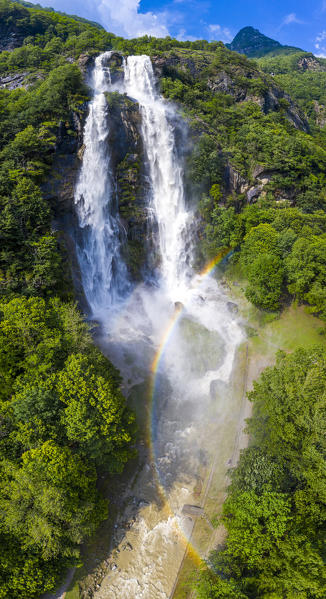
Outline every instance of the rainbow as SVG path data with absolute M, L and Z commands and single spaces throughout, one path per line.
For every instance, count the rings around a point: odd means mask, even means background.
M 157 374 L 161 360 L 172 335 L 176 325 L 182 315 L 184 311 L 184 306 L 177 306 L 173 315 L 162 338 L 161 342 L 156 353 L 151 367 L 151 371 L 155 378 Z M 229 248 L 220 251 L 211 261 L 210 260 L 201 272 L 200 270 L 199 276 L 201 279 L 211 274 L 215 268 L 221 261 L 233 252 Z M 153 390 L 155 392 L 155 385 Z
M 153 439 L 153 414 L 159 369 L 164 355 L 174 332 L 176 326 L 185 311 L 185 307 L 181 304 L 176 306 L 175 310 L 162 337 L 151 366 L 151 374 L 149 392 L 149 407 L 148 411 L 149 417 L 148 427 L 149 433 L 149 443 L 152 462 L 155 464 L 155 455 Z M 210 276 L 218 264 L 225 258 L 232 254 L 232 250 L 228 248 L 219 252 L 213 259 L 209 261 L 203 269 L 198 274 L 200 279 L 199 284 L 204 277 Z M 199 553 L 189 540 L 184 536 L 183 540 L 188 554 L 196 566 L 198 567 L 204 562 Z M 170 506 L 168 500 L 165 490 L 159 478 L 159 473 L 155 467 L 156 484 L 161 498 L 169 515 L 174 516 L 173 511 Z

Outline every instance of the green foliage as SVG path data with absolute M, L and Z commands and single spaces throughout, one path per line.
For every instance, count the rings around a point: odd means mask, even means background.
M 325 349 L 319 347 L 308 350 L 299 349 L 291 355 L 279 353 L 275 367 L 266 369 L 248 396 L 253 403 L 253 416 L 250 420 L 251 446 L 242 453 L 239 464 L 232 474 L 232 480 L 224 510 L 223 521 L 229 533 L 225 549 L 211 556 L 210 567 L 203 570 L 198 586 L 198 595 L 201 599 L 230 598 L 285 598 L 320 599 L 325 596 L 326 584 L 326 574 L 324 562 L 324 543 L 326 524 L 325 498 L 326 488 L 325 464 L 326 448 L 323 432 L 325 425 L 326 385 L 326 360 Z
M 287 91 L 290 95 L 306 113 L 313 128 L 318 124 L 319 111 L 321 106 L 321 115 L 323 115 L 323 107 L 326 102 L 325 84 L 326 84 L 326 71 L 323 59 L 317 58 L 313 54 L 304 52 L 298 52 L 288 55 L 271 57 L 267 56 L 259 60 L 259 65 L 262 70 L 269 74 L 273 74 L 274 79 L 281 87 Z
M 292 293 L 298 298 L 306 301 L 313 306 L 313 311 L 321 313 L 325 319 L 326 315 L 326 298 L 325 294 L 326 284 L 326 235 L 322 237 L 311 236 L 310 238 L 299 238 L 293 245 L 292 250 L 286 260 L 286 267 L 288 275 L 290 293 Z
M 35 89 L 0 92 L 0 129 L 2 136 L 0 144 L 0 234 L 1 243 L 0 258 L 0 294 L 9 296 L 13 293 L 22 292 L 29 295 L 46 294 L 52 290 L 64 296 L 69 296 L 69 273 L 62 277 L 63 255 L 55 236 L 50 232 L 53 209 L 42 196 L 40 186 L 49 173 L 56 147 L 60 119 L 70 119 L 71 111 L 86 93 L 81 74 L 77 67 L 67 64 L 52 70 L 46 79 L 38 83 Z
M 78 557 L 78 547 L 84 537 L 92 533 L 99 522 L 106 515 L 105 504 L 98 496 L 95 485 L 96 473 L 67 447 L 61 448 L 48 441 L 38 447 L 22 454 L 21 463 L 18 467 L 10 462 L 4 464 L 5 487 L 0 500 L 3 517 L 3 527 L 22 543 L 24 550 L 36 552 L 45 562 L 56 557 Z
M 39 7 L 27 6 L 5 0 L 0 1 L 0 23 L 6 36 L 13 34 L 21 45 L 10 52 L 0 52 L 0 73 L 23 72 L 24 86 L 16 90 L 0 89 L 0 96 L 0 294 L 9 297 L 18 292 L 28 295 L 48 295 L 54 292 L 64 297 L 71 297 L 70 276 L 66 268 L 63 276 L 65 257 L 55 235 L 51 234 L 51 221 L 54 215 L 53 207 L 42 196 L 41 185 L 49 174 L 60 134 L 71 127 L 72 111 L 78 111 L 89 95 L 80 70 L 73 62 L 83 52 L 94 54 L 110 46 L 112 36 L 99 27 L 85 21 L 68 17 Z
M 212 186 L 221 182 L 223 169 L 223 164 L 214 140 L 209 135 L 203 135 L 200 139 L 191 157 L 191 161 L 189 167 L 189 176 L 194 183 L 206 186 Z
M 36 70 L 35 68 L 47 70 L 65 63 L 67 58 L 76 58 L 83 53 L 95 54 L 110 47 L 115 36 L 107 32 L 99 25 L 78 17 L 72 17 L 47 9 L 43 9 L 39 6 L 35 7 L 31 4 L 27 7 L 15 2 L 0 0 L 0 22 L 7 34 L 14 33 L 21 41 L 21 46 L 10 52 L 3 52 L 0 56 L 0 72 L 7 72 L 22 69 Z
M 82 73 L 75 62 L 83 52 L 91 56 L 111 47 L 112 36 L 99 26 L 31 5 L 0 0 L 0 34 L 14 38 L 20 46 L 11 51 L 0 52 L 0 74 L 20 74 L 23 87 L 14 90 L 0 89 L 0 267 L 0 428 L 0 508 L 1 512 L 0 533 L 1 556 L 0 573 L 0 599 L 35 599 L 54 587 L 63 570 L 79 563 L 80 544 L 94 532 L 100 521 L 107 516 L 107 503 L 97 491 L 98 468 L 103 473 L 121 472 L 126 462 L 134 453 L 130 448 L 134 433 L 134 418 L 127 408 L 121 391 L 119 374 L 94 346 L 87 327 L 75 306 L 66 301 L 71 297 L 71 285 L 66 257 L 60 236 L 53 233 L 51 224 L 56 208 L 43 194 L 43 185 L 49 175 L 60 138 L 68 136 L 76 115 L 84 109 L 88 96 Z
M 233 260 L 239 259 L 244 276 L 248 281 L 246 295 L 256 306 L 269 310 L 277 310 L 293 296 L 309 304 L 312 311 L 325 317 L 325 268 L 324 261 L 326 157 L 326 139 L 314 124 L 309 132 L 303 130 L 303 118 L 310 119 L 311 112 L 307 104 L 299 103 L 306 115 L 281 90 L 277 84 L 282 82 L 275 73 L 290 77 L 294 87 L 304 77 L 317 84 L 312 88 L 311 97 L 324 104 L 324 63 L 301 51 L 261 59 L 258 64 L 239 54 L 230 52 L 220 43 L 213 53 L 209 47 L 201 52 L 175 46 L 173 51 L 157 47 L 166 59 L 160 86 L 165 97 L 179 103 L 188 119 L 195 141 L 192 155 L 188 158 L 187 173 L 192 184 L 204 193 L 199 205 L 199 211 L 202 221 L 200 248 L 201 259 L 209 259 L 228 248 L 241 251 L 235 254 Z M 246 194 L 249 188 L 257 187 L 261 198 L 256 205 L 248 206 Z M 260 243 L 254 244 L 255 227 L 262 227 Z M 306 98 L 310 97 L 310 86 L 302 80 Z M 314 71 L 305 69 L 311 58 Z M 212 185 L 218 185 L 218 195 L 212 193 Z M 256 173 L 262 172 L 263 186 Z M 274 243 L 269 247 L 270 235 L 274 236 Z M 257 67 L 263 65 L 264 73 Z M 319 119 L 325 114 L 319 111 Z
M 208 42 L 207 40 L 185 41 L 180 41 L 169 36 L 162 38 L 157 38 L 146 35 L 144 36 L 129 40 L 118 37 L 114 37 L 112 40 L 113 47 L 118 50 L 126 54 L 139 54 L 156 55 L 161 52 L 169 52 L 173 53 L 176 49 L 190 49 L 193 51 L 207 51 L 214 52 L 221 44 L 221 42 Z
M 111 471 L 122 471 L 123 467 L 130 455 L 128 445 L 132 439 L 130 427 L 133 421 L 133 416 L 126 411 L 122 394 L 118 392 L 114 383 L 104 372 L 98 373 L 96 368 L 86 357 L 76 353 L 68 358 L 65 369 L 60 373 L 57 389 L 59 400 L 66 405 L 62 417 L 67 433 L 67 439 L 79 445 L 83 454 L 98 463 L 107 463 Z
M 246 297 L 254 304 L 266 310 L 277 310 L 280 306 L 280 299 L 282 291 L 284 272 L 282 266 L 282 262 L 280 258 L 267 253 L 257 256 L 247 269 L 247 273 L 249 285 L 246 289 Z
M 130 449 L 134 430 L 134 419 L 127 408 L 119 387 L 120 377 L 114 368 L 93 345 L 88 328 L 73 305 L 63 303 L 56 299 L 46 300 L 40 297 L 28 298 L 21 296 L 0 304 L 0 375 L 2 382 L 0 393 L 0 415 L 2 430 L 0 445 L 0 467 L 1 471 L 0 504 L 1 513 L 0 538 L 8 539 L 4 565 L 0 573 L 1 592 L 11 585 L 13 599 L 35 597 L 53 586 L 58 570 L 77 561 L 82 540 L 93 533 L 100 520 L 106 517 L 107 507 L 96 488 L 97 467 L 101 466 L 102 472 L 119 472 L 133 453 Z M 49 241 L 46 237 L 44 241 L 46 249 Z M 32 573 L 34 565 L 39 573 Z
M 228 207 L 212 202 L 212 197 L 207 197 L 202 200 L 200 207 L 201 216 L 208 222 L 205 228 L 205 235 L 201 245 L 202 251 L 210 258 L 227 248 L 240 248 L 235 257 L 239 262 L 243 273 L 249 283 L 246 289 L 246 296 L 257 306 L 267 310 L 277 310 L 287 298 L 295 296 L 299 301 L 309 303 L 311 311 L 325 318 L 326 311 L 325 292 L 326 268 L 325 264 L 326 254 L 325 250 L 326 216 L 321 210 L 309 215 L 296 208 L 268 207 L 262 203 L 245 207 L 239 214 L 232 205 Z

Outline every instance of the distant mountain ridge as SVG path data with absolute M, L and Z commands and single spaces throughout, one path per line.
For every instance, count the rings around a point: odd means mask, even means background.
M 288 46 L 284 46 L 277 41 L 262 34 L 259 30 L 249 26 L 247 26 L 240 30 L 231 43 L 225 45 L 230 49 L 245 55 L 250 58 L 259 58 L 271 53 L 276 54 L 290 53 L 299 51 L 303 51 L 299 48 Z
M 80 22 L 89 24 L 99 29 L 105 30 L 104 28 L 100 23 L 72 14 L 71 14 L 57 10 L 51 7 L 43 7 L 42 5 L 29 2 L 28 0 L 12 0 L 15 2 L 27 8 L 38 9 L 47 12 L 54 12 L 62 15 L 71 18 Z

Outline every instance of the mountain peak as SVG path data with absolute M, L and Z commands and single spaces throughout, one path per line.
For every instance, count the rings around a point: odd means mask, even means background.
M 226 46 L 231 50 L 236 51 L 251 58 L 258 58 L 274 51 L 279 51 L 287 48 L 293 51 L 292 47 L 283 46 L 277 41 L 264 35 L 257 29 L 251 26 L 246 26 L 240 30 L 231 43 Z
M 249 57 L 256 57 L 261 56 L 276 49 L 278 49 L 282 47 L 280 43 L 266 36 L 252 26 L 246 26 L 239 31 L 232 42 L 228 45 L 229 49 L 233 50 L 246 55 Z

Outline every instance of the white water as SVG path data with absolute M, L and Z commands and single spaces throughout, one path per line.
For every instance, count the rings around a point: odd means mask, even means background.
M 85 128 L 85 152 L 76 197 L 82 239 L 78 251 L 85 293 L 93 313 L 101 319 L 104 331 L 103 348 L 122 373 L 127 391 L 136 392 L 136 386 L 146 381 L 156 352 L 175 313 L 175 302 L 182 302 L 184 310 L 170 337 L 159 365 L 153 402 L 153 416 L 150 430 L 155 469 L 170 509 L 161 509 L 150 464 L 145 466 L 132 487 L 120 500 L 130 507 L 136 496 L 150 505 L 138 510 L 126 535 L 134 550 L 126 554 L 122 549 L 116 566 L 96 593 L 98 599 L 168 599 L 183 553 L 182 534 L 189 535 L 189 520 L 182 515 L 183 504 L 195 502 L 192 494 L 198 473 L 203 473 L 214 452 L 222 450 L 215 439 L 222 439 L 223 427 L 233 408 L 228 402 L 226 390 L 212 402 L 210 391 L 213 380 L 223 389 L 229 380 L 236 348 L 242 337 L 238 323 L 227 307 L 227 297 L 214 278 L 196 275 L 191 268 L 191 249 L 190 228 L 193 216 L 187 205 L 184 190 L 182 160 L 178 155 L 173 124 L 175 115 L 171 106 L 161 98 L 157 91 L 151 61 L 147 56 L 128 57 L 124 64 L 125 78 L 121 91 L 138 101 L 142 118 L 142 134 L 151 189 L 148 204 L 149 216 L 158 225 L 155 241 L 161 260 L 157 286 L 140 285 L 128 295 L 126 270 L 120 255 L 119 222 L 114 204 L 113 184 L 110 173 L 110 158 L 107 144 L 109 121 L 103 92 L 111 89 L 105 55 L 96 60 L 94 72 L 94 97 Z M 143 393 L 134 406 L 140 411 L 148 399 Z M 130 516 L 126 510 L 120 519 L 121 527 Z M 116 307 L 114 320 L 107 318 L 112 307 Z M 119 303 L 125 293 L 124 306 Z
M 151 61 L 148 56 L 129 56 L 125 63 L 125 90 L 127 95 L 139 101 L 142 119 L 142 135 L 150 173 L 151 191 L 149 202 L 151 212 L 158 225 L 158 242 L 161 258 L 161 284 L 172 298 L 177 295 L 177 290 L 184 284 L 187 271 L 189 258 L 185 251 L 188 231 L 188 225 L 191 218 L 190 212 L 186 210 L 183 183 L 183 169 L 177 154 L 173 128 L 169 121 L 169 105 L 158 95 Z
M 111 78 L 109 68 L 105 66 L 112 53 L 108 52 L 96 58 L 91 83 L 94 93 L 84 130 L 84 142 L 85 148 L 81 170 L 75 193 L 75 201 L 79 224 L 81 230 L 80 241 L 77 245 L 77 251 L 81 271 L 84 292 L 93 317 L 105 317 L 110 309 L 117 304 L 126 293 L 128 286 L 127 270 L 120 254 L 120 245 L 121 229 L 116 207 L 114 183 L 112 179 L 108 141 L 109 129 L 107 103 L 104 93 L 111 90 Z

